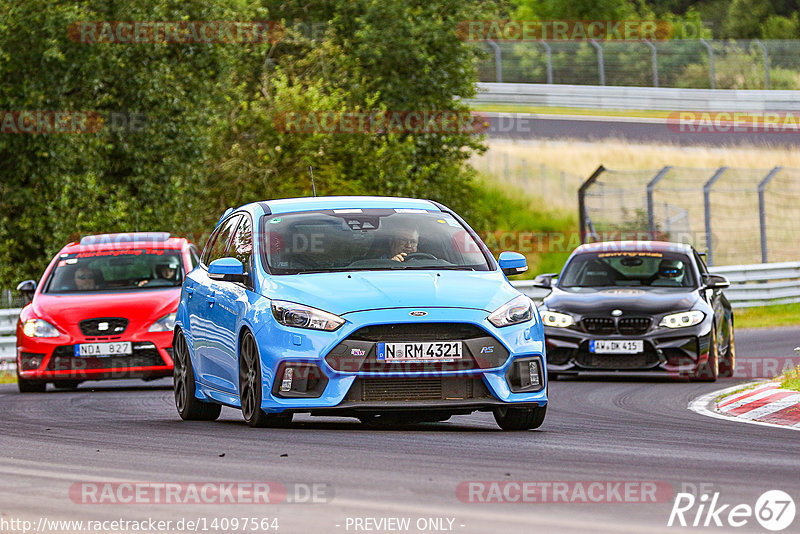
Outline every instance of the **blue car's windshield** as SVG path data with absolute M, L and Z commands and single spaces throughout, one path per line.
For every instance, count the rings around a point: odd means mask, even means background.
M 486 271 L 491 268 L 476 241 L 456 219 L 447 213 L 417 209 L 352 209 L 348 210 L 324 210 L 266 216 L 261 246 L 265 263 L 272 274 L 300 274 L 318 272 L 381 270 L 444 269 Z

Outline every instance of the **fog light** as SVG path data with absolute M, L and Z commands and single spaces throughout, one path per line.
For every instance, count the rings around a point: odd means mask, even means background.
M 291 391 L 294 372 L 293 367 L 286 367 L 283 376 L 282 382 L 280 387 L 280 391 L 285 392 Z
M 34 370 L 38 369 L 42 362 L 44 358 L 44 354 L 28 353 L 23 352 L 21 355 L 21 370 L 25 371 Z
M 534 387 L 540 387 L 539 362 L 535 360 L 528 361 L 528 371 L 529 375 L 530 385 Z

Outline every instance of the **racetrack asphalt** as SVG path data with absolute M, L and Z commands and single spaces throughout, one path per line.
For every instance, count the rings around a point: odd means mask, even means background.
M 554 381 L 550 386 L 551 401 L 544 425 L 537 432 L 500 432 L 489 413 L 453 417 L 447 422 L 381 429 L 366 428 L 353 419 L 298 416 L 288 429 L 251 429 L 244 424 L 239 412 L 225 407 L 218 422 L 182 422 L 174 409 L 170 381 L 85 382 L 77 391 L 19 395 L 14 384 L 0 385 L 0 432 L 3 454 L 0 460 L 2 519 L 115 520 L 277 517 L 282 533 L 366 532 L 353 527 L 355 518 L 411 518 L 412 533 L 419 518 L 452 518 L 454 532 L 672 532 L 691 529 L 667 526 L 674 498 L 655 503 L 533 503 L 491 504 L 462 502 L 455 490 L 464 481 L 663 481 L 676 492 L 719 494 L 719 504 L 754 504 L 766 490 L 781 489 L 800 502 L 800 442 L 795 431 L 754 426 L 705 417 L 687 410 L 688 403 L 696 397 L 746 380 L 728 379 L 709 384 L 635 379 L 576 379 Z M 159 504 L 85 504 L 71 500 L 69 492 L 75 482 L 198 482 L 202 481 L 277 482 L 284 484 L 327 484 L 333 500 L 312 504 Z M 791 351 L 800 329 L 736 332 L 739 357 Z M 753 517 L 738 532 L 765 532 Z M 729 526 L 696 530 L 732 531 Z M 693 521 L 697 505 L 684 516 Z M 796 531 L 800 518 L 787 531 Z

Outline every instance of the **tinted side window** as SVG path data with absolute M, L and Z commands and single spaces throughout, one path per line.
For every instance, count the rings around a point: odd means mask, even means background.
M 252 225 L 248 216 L 243 216 L 240 224 L 233 239 L 229 255 L 241 261 L 245 267 L 245 271 L 252 272 L 252 266 L 251 261 L 253 249 Z
M 191 265 L 189 270 L 191 270 L 195 268 L 199 263 L 199 261 L 200 263 L 198 250 L 194 246 L 190 246 L 190 255 Z
M 203 259 L 203 264 L 208 265 L 215 260 L 226 256 L 232 234 L 235 230 L 237 225 L 241 219 L 241 215 L 237 215 L 222 223 L 221 229 L 211 238 Z
M 701 275 L 704 277 L 708 275 L 708 271 L 704 261 L 700 255 L 696 252 L 694 252 L 695 261 L 697 262 Z

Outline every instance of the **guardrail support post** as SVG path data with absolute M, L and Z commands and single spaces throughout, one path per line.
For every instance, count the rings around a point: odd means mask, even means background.
M 494 52 L 495 59 L 496 81 L 498 83 L 502 83 L 502 52 L 498 44 L 491 40 L 486 40 L 487 44 L 493 48 Z
M 549 44 L 543 39 L 539 41 L 544 45 L 546 52 L 546 57 L 547 65 L 546 63 L 547 81 L 548 84 L 553 84 L 552 59 L 551 48 Z
M 703 189 L 704 197 L 705 230 L 706 234 L 707 260 L 707 266 L 713 266 L 713 245 L 711 219 L 710 198 L 710 193 L 714 184 L 724 173 L 729 167 L 720 167 L 714 174 L 705 184 Z
M 586 191 L 606 169 L 602 164 L 594 171 L 594 172 L 581 186 L 578 192 L 579 214 L 579 222 L 581 243 L 584 243 L 586 238 L 588 217 L 585 205 L 585 195 Z
M 770 171 L 760 183 L 758 187 L 759 209 L 761 248 L 761 259 L 762 263 L 768 263 L 768 253 L 767 245 L 766 222 L 765 197 L 765 191 L 770 182 L 777 174 L 782 169 L 779 165 Z
M 601 46 L 595 39 L 589 39 L 590 43 L 594 46 L 597 51 L 598 63 L 599 85 L 605 86 L 605 77 L 604 66 L 603 51 Z
M 765 45 L 759 40 L 755 38 L 754 42 L 761 48 L 763 54 L 763 58 L 765 73 L 765 89 L 770 90 L 770 78 L 769 57 L 768 52 Z
M 713 50 L 710 44 L 706 40 L 701 38 L 700 41 L 706 48 L 708 52 L 709 60 L 709 65 L 710 69 L 709 74 L 711 89 L 715 89 L 715 75 L 714 54 Z
M 659 87 L 658 71 L 658 67 L 657 50 L 655 46 L 652 42 L 648 40 L 644 40 L 644 43 L 650 47 L 651 51 L 652 60 L 653 80 L 653 87 Z
M 650 239 L 655 239 L 654 203 L 653 196 L 654 189 L 658 182 L 668 173 L 672 166 L 666 166 L 660 170 L 648 184 L 646 189 L 647 193 L 648 226 L 649 226 Z

